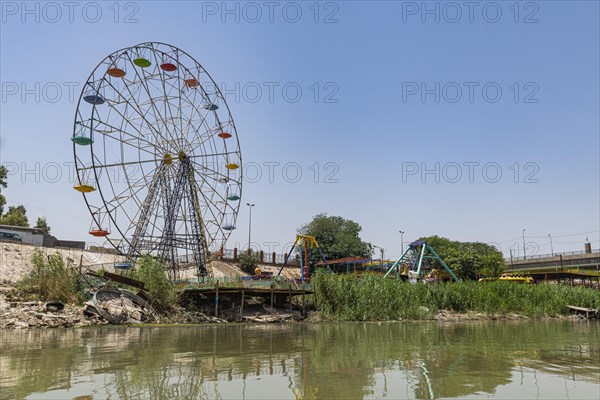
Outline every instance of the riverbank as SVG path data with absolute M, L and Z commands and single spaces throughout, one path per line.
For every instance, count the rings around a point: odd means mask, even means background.
M 86 305 L 62 305 L 58 309 L 50 303 L 35 301 L 16 301 L 4 302 L 0 301 L 0 329 L 54 328 L 63 328 L 84 327 L 104 325 L 109 325 L 108 321 L 93 313 L 88 313 Z M 171 310 L 163 313 L 155 320 L 147 321 L 147 323 L 131 324 L 125 326 L 158 325 L 191 325 L 209 323 L 218 323 L 225 324 L 233 322 L 260 323 L 277 323 L 300 322 L 305 320 L 300 311 L 296 310 L 279 309 L 267 307 L 257 307 L 251 308 L 241 316 L 241 321 L 215 317 L 196 310 L 188 310 L 179 306 L 174 306 Z
M 428 321 L 451 322 L 498 320 L 579 320 L 582 316 L 572 315 L 566 305 L 573 305 L 596 309 L 600 308 L 600 290 L 554 285 L 526 285 L 503 282 L 479 283 L 471 282 L 425 285 L 417 285 L 367 276 L 360 279 L 350 276 L 328 275 L 316 275 L 313 281 L 314 295 L 307 297 L 306 318 L 302 314 L 302 306 L 300 298 L 290 306 L 286 302 L 285 307 L 269 307 L 266 302 L 249 298 L 243 309 L 233 308 L 217 317 L 207 302 L 204 307 L 175 303 L 160 313 L 158 319 L 144 322 L 153 325 L 188 325 L 212 323 L 226 324 L 234 322 L 249 323 L 292 323 L 303 322 L 311 324 L 324 322 L 397 321 Z M 109 324 L 101 316 L 90 312 L 85 304 L 66 304 L 60 307 L 40 301 L 31 301 L 18 295 L 15 289 L 0 291 L 0 329 L 59 328 L 86 327 Z
M 295 280 L 254 281 L 241 279 L 214 281 L 210 287 L 199 290 L 197 284 L 175 285 L 167 278 L 161 265 L 151 258 L 143 259 L 132 277 L 127 279 L 111 274 L 86 276 L 65 263 L 60 255 L 49 255 L 34 253 L 32 263 L 35 267 L 23 276 L 18 284 L 6 284 L 0 287 L 0 328 L 79 327 L 117 323 L 186 324 L 240 322 L 259 323 L 304 321 L 311 323 L 326 321 L 397 321 L 430 320 L 447 321 L 543 318 L 569 318 L 568 305 L 596 310 L 600 309 L 600 291 L 595 289 L 554 284 L 540 284 L 530 285 L 500 281 L 479 283 L 475 282 L 412 284 L 374 274 L 335 274 L 319 271 L 311 277 L 310 286 L 304 290 L 291 290 L 297 284 Z M 107 284 L 113 292 L 104 302 L 83 303 Z M 136 298 L 141 308 L 150 304 L 160 313 L 141 311 L 131 300 Z M 121 285 L 133 285 L 141 298 L 128 291 L 118 291 Z M 131 293 L 124 297 L 118 297 L 121 292 Z
M 23 302 L 0 302 L 0 329 L 59 328 L 74 328 L 109 325 L 107 321 L 93 314 L 86 314 L 85 306 L 65 305 L 63 309 L 57 310 L 49 309 L 44 302 L 30 301 Z M 262 324 L 271 323 L 297 323 L 302 322 L 312 324 L 339 321 L 326 316 L 322 312 L 313 310 L 304 318 L 299 310 L 278 309 L 267 307 L 255 307 L 244 314 L 238 323 Z M 472 311 L 458 312 L 447 310 L 439 310 L 429 319 L 419 319 L 425 321 L 451 322 L 486 321 L 504 320 L 508 321 L 525 320 L 569 320 L 576 321 L 583 318 L 577 315 L 561 314 L 552 316 L 534 317 L 516 313 L 495 314 Z M 211 323 L 228 324 L 233 322 L 226 319 L 216 317 L 197 311 L 191 311 L 176 306 L 173 310 L 160 316 L 159 320 L 146 324 L 133 324 L 128 326 L 159 325 L 191 325 Z M 405 319 L 385 321 L 415 321 Z M 430 311 L 422 308 L 424 314 Z

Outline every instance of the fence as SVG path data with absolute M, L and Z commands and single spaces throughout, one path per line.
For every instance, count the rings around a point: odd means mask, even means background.
M 266 253 L 262 250 L 258 252 L 259 260 L 259 264 L 279 265 L 283 265 L 284 261 L 287 254 L 279 254 L 275 252 L 270 253 Z M 216 257 L 216 259 L 226 261 L 237 261 L 240 253 L 238 249 L 234 248 L 235 249 L 223 249 Z M 299 265 L 299 259 L 297 255 L 292 255 L 287 263 L 288 265 L 297 266 Z

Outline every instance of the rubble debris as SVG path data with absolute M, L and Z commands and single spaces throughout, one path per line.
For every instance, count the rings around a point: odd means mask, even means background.
M 86 309 L 88 313 L 95 313 L 89 309 L 95 307 L 95 312 L 111 324 L 117 325 L 117 324 L 140 323 L 154 321 L 158 319 L 158 314 L 146 300 L 125 289 L 112 287 L 105 287 L 95 292 L 91 302 L 86 303 Z
M 267 306 L 263 306 L 261 310 L 257 310 L 252 313 L 246 313 L 242 316 L 242 320 L 246 322 L 263 323 L 283 322 L 300 321 L 304 319 L 299 311 L 288 312 L 284 312 Z
M 65 306 L 65 304 L 61 301 L 48 301 L 50 302 L 46 302 L 45 307 L 46 311 L 60 311 L 64 310 Z
M 268 323 L 290 321 L 301 321 L 302 319 L 299 313 L 281 313 L 283 314 L 269 315 L 247 316 L 243 316 L 243 320 L 247 322 L 264 323 Z
M 73 307 L 65 304 L 61 310 L 53 311 L 46 308 L 47 303 L 34 301 L 20 302 L 13 301 L 11 302 L 1 302 L 0 313 L 0 328 L 17 329 L 34 328 L 55 328 L 64 327 L 87 326 L 105 324 L 109 323 L 98 316 L 87 317 L 83 316 L 81 307 Z

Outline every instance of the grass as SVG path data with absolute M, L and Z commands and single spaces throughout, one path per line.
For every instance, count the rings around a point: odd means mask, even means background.
M 414 320 L 431 319 L 440 310 L 463 312 L 471 311 L 492 314 L 518 313 L 532 317 L 555 316 L 567 313 L 566 305 L 570 305 L 600 309 L 600 291 L 588 288 L 541 284 L 529 285 L 498 281 L 483 283 L 472 282 L 450 283 L 439 282 L 431 285 L 406 283 L 393 279 L 384 279 L 379 275 L 367 274 L 358 279 L 353 275 L 338 275 L 327 273 L 318 273 L 311 279 L 314 285 L 316 308 L 330 319 L 344 321 L 376 321 L 405 319 Z
M 82 297 L 82 293 L 79 289 L 79 274 L 76 270 L 65 264 L 64 260 L 58 253 L 53 255 L 46 256 L 42 251 L 36 250 L 33 256 L 33 267 L 31 271 L 23 276 L 17 285 L 17 289 L 31 299 L 46 300 L 58 300 L 68 303 L 75 303 L 81 301 Z

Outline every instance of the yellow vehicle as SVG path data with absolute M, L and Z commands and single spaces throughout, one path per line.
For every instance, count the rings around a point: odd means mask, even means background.
M 532 277 L 528 276 L 524 276 L 508 274 L 502 274 L 500 277 L 496 278 L 481 278 L 477 281 L 480 282 L 497 281 L 506 281 L 520 283 L 531 284 L 535 283 L 534 279 Z

